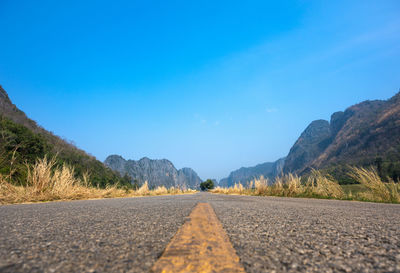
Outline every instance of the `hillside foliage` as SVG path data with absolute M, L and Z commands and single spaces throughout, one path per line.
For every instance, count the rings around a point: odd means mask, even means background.
M 74 174 L 77 178 L 81 178 L 86 174 L 90 174 L 90 185 L 104 188 L 110 185 L 124 185 L 129 187 L 131 185 L 129 177 L 122 177 L 103 165 L 100 161 L 80 150 L 68 143 L 46 131 L 44 129 L 35 131 L 23 125 L 16 123 L 4 115 L 0 115 L 0 174 L 9 177 L 10 181 L 17 185 L 26 185 L 28 176 L 28 170 L 27 166 L 35 164 L 36 160 L 43 157 L 55 158 L 55 166 L 60 168 L 64 163 L 74 167 Z

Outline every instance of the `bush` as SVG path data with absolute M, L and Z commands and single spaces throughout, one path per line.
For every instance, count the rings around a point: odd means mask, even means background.
M 200 188 L 202 191 L 206 191 L 210 190 L 214 188 L 214 183 L 211 179 L 207 179 L 207 180 L 203 182 L 200 184 Z

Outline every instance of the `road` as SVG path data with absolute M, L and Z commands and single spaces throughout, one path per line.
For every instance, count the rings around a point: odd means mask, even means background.
M 199 203 L 210 203 L 226 232 L 244 268 L 248 272 L 400 272 L 400 205 L 382 204 L 328 200 L 217 195 L 205 193 L 188 195 L 111 199 L 0 206 L 0 272 L 148 272 L 160 256 L 173 236 L 184 223 L 195 206 Z

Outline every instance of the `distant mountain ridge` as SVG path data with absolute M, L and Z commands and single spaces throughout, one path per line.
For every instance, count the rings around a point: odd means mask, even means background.
M 202 181 L 195 171 L 190 168 L 183 168 L 179 170 L 176 169 L 172 162 L 166 159 L 154 160 L 145 157 L 137 161 L 133 160 L 125 160 L 122 156 L 116 155 L 109 155 L 104 162 L 104 163 L 112 169 L 123 175 L 128 174 L 132 179 L 132 183 L 136 180 L 139 184 L 143 184 L 147 180 L 149 187 L 155 187 L 164 185 L 166 187 L 177 187 L 187 189 L 189 188 L 194 189 L 198 189 L 200 184 Z
M 274 162 L 268 162 L 257 165 L 253 167 L 243 167 L 237 170 L 231 172 L 229 176 L 220 180 L 219 186 L 224 187 L 231 187 L 236 183 L 240 183 L 245 186 L 249 182 L 261 176 L 263 176 L 266 178 L 272 179 L 281 174 L 285 160 L 285 158 L 282 158 Z
M 324 168 L 331 169 L 334 174 L 339 169 L 346 165 L 358 165 L 363 166 L 376 165 L 382 176 L 390 176 L 396 178 L 400 178 L 400 92 L 388 100 L 383 100 L 365 101 L 348 108 L 343 112 L 337 112 L 332 115 L 330 121 L 320 120 L 312 122 L 301 135 L 291 149 L 286 159 L 283 170 L 285 173 L 292 172 L 300 174 L 308 172 L 309 168 L 324 169 Z

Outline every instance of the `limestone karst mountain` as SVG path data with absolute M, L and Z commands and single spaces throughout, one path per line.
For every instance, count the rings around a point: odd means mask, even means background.
M 369 167 L 374 165 L 383 179 L 390 177 L 396 180 L 400 179 L 400 92 L 388 100 L 365 101 L 350 107 L 344 111 L 337 112 L 332 115 L 330 121 L 322 120 L 313 121 L 302 133 L 290 150 L 288 156 L 273 163 L 265 163 L 249 168 L 241 168 L 232 172 L 228 177 L 221 180 L 219 186 L 232 186 L 238 182 L 244 184 L 262 175 L 268 178 L 272 178 L 282 173 L 307 174 L 312 168 L 321 169 L 332 175 L 341 183 L 353 183 L 352 179 L 348 175 L 350 165 Z
M 331 173 L 335 174 L 340 176 L 340 171 L 348 165 L 355 165 L 364 166 L 375 165 L 378 169 L 379 173 L 384 177 L 389 176 L 397 180 L 400 176 L 400 92 L 388 100 L 384 101 L 380 100 L 368 101 L 363 102 L 350 107 L 343 112 L 337 112 L 332 115 L 330 122 L 322 120 L 312 122 L 301 135 L 292 148 L 287 156 L 283 170 L 285 172 L 292 172 L 300 174 L 307 172 L 310 168 L 323 169 L 329 169 Z
M 173 187 L 198 189 L 201 182 L 202 181 L 195 171 L 190 168 L 183 168 L 178 171 L 170 161 L 165 159 L 157 160 L 153 160 L 145 157 L 137 161 L 133 160 L 126 160 L 122 157 L 118 155 L 112 155 L 107 157 L 104 163 L 112 169 L 123 175 L 128 174 L 132 179 L 132 183 L 137 182 L 138 184 L 142 184 L 147 180 L 149 187 L 153 188 L 158 186 Z
M 263 176 L 272 180 L 278 175 L 281 174 L 285 158 L 282 158 L 274 162 L 268 162 L 257 165 L 253 167 L 243 167 L 237 170 L 231 172 L 228 177 L 220 180 L 219 185 L 223 187 L 228 187 L 232 186 L 236 183 L 240 183 L 244 185 L 249 182 L 261 176 Z

